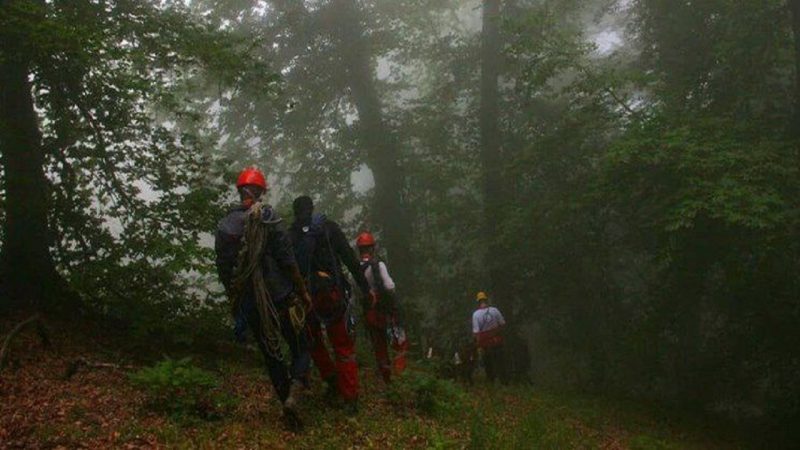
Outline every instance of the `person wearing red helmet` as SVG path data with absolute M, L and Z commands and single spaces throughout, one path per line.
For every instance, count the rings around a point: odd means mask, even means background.
M 383 380 L 387 383 L 391 382 L 392 369 L 399 374 L 405 369 L 405 357 L 408 347 L 408 342 L 404 329 L 400 326 L 395 291 L 395 284 L 390 275 L 386 264 L 378 259 L 375 252 L 376 240 L 370 232 L 363 232 L 358 235 L 356 242 L 361 258 L 361 268 L 370 287 L 370 302 L 366 307 L 365 320 L 375 354 L 379 372 Z M 388 333 L 395 355 L 394 362 L 390 363 L 387 338 Z
M 216 265 L 220 279 L 231 302 L 237 340 L 245 340 L 245 331 L 249 327 L 264 358 L 272 384 L 283 406 L 286 425 L 295 432 L 303 428 L 298 412 L 299 397 L 306 386 L 311 361 L 306 340 L 304 317 L 311 304 L 311 299 L 297 265 L 290 240 L 277 213 L 261 200 L 268 188 L 263 172 L 249 166 L 240 173 L 236 185 L 240 198 L 240 204 L 233 208 L 219 223 L 215 238 Z M 290 355 L 289 368 L 284 362 L 281 339 L 288 344 Z
M 237 179 L 236 187 L 239 192 L 243 206 L 249 208 L 267 191 L 267 185 L 265 177 L 261 171 L 254 167 L 248 167 L 241 171 Z

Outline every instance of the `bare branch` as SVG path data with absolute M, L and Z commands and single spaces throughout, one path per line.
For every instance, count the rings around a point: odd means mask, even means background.
M 605 88 L 604 91 L 620 106 L 631 116 L 638 117 L 639 113 L 631 108 L 627 103 L 618 97 L 614 91 L 610 88 Z

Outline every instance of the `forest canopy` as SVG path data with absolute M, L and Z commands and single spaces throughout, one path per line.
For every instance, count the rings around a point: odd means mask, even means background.
M 747 421 L 796 422 L 800 406 L 800 177 L 800 0 L 396 0 L 144 1 L 0 0 L 0 214 L 3 222 L 0 261 L 2 310 L 68 311 L 105 319 L 137 335 L 191 341 L 229 336 L 223 291 L 216 279 L 209 235 L 235 196 L 233 185 L 238 170 L 254 163 L 268 175 L 270 202 L 288 219 L 293 197 L 307 193 L 353 237 L 363 229 L 380 235 L 382 256 L 392 264 L 414 337 L 448 350 L 467 334 L 475 291 L 487 290 L 509 318 L 509 326 L 530 345 L 533 378 L 540 382 L 712 412 Z

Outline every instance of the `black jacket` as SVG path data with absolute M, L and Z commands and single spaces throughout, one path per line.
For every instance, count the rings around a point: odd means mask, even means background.
M 267 240 L 263 254 L 262 267 L 270 295 L 276 304 L 283 302 L 293 289 L 291 278 L 291 269 L 296 262 L 289 237 L 281 224 L 282 220 L 272 208 L 267 206 L 262 211 L 262 224 L 268 228 Z M 233 275 L 244 231 L 244 223 L 248 209 L 242 206 L 230 210 L 228 214 L 219 222 L 215 238 L 216 264 L 220 280 L 226 289 L 230 289 Z M 244 294 L 243 302 L 253 301 L 252 287 L 248 284 Z
M 339 225 L 335 222 L 326 219 L 324 215 L 314 213 L 310 225 L 302 225 L 295 221 L 290 228 L 289 232 L 301 274 L 307 279 L 315 272 L 325 272 L 332 275 L 342 288 L 347 289 L 348 285 L 344 277 L 342 266 L 346 266 L 359 288 L 365 296 L 369 293 L 369 286 L 361 270 L 360 265 L 355 255 Z

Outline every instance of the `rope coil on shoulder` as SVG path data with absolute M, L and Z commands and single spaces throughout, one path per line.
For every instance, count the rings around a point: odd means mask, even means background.
M 262 222 L 263 203 L 257 201 L 248 211 L 245 217 L 244 231 L 232 282 L 231 302 L 235 312 L 240 310 L 242 300 L 248 281 L 251 285 L 255 298 L 255 305 L 260 318 L 260 336 L 269 354 L 278 359 L 283 359 L 280 345 L 281 325 L 279 313 L 268 291 L 262 265 L 263 253 L 267 243 L 268 235 L 267 225 Z

